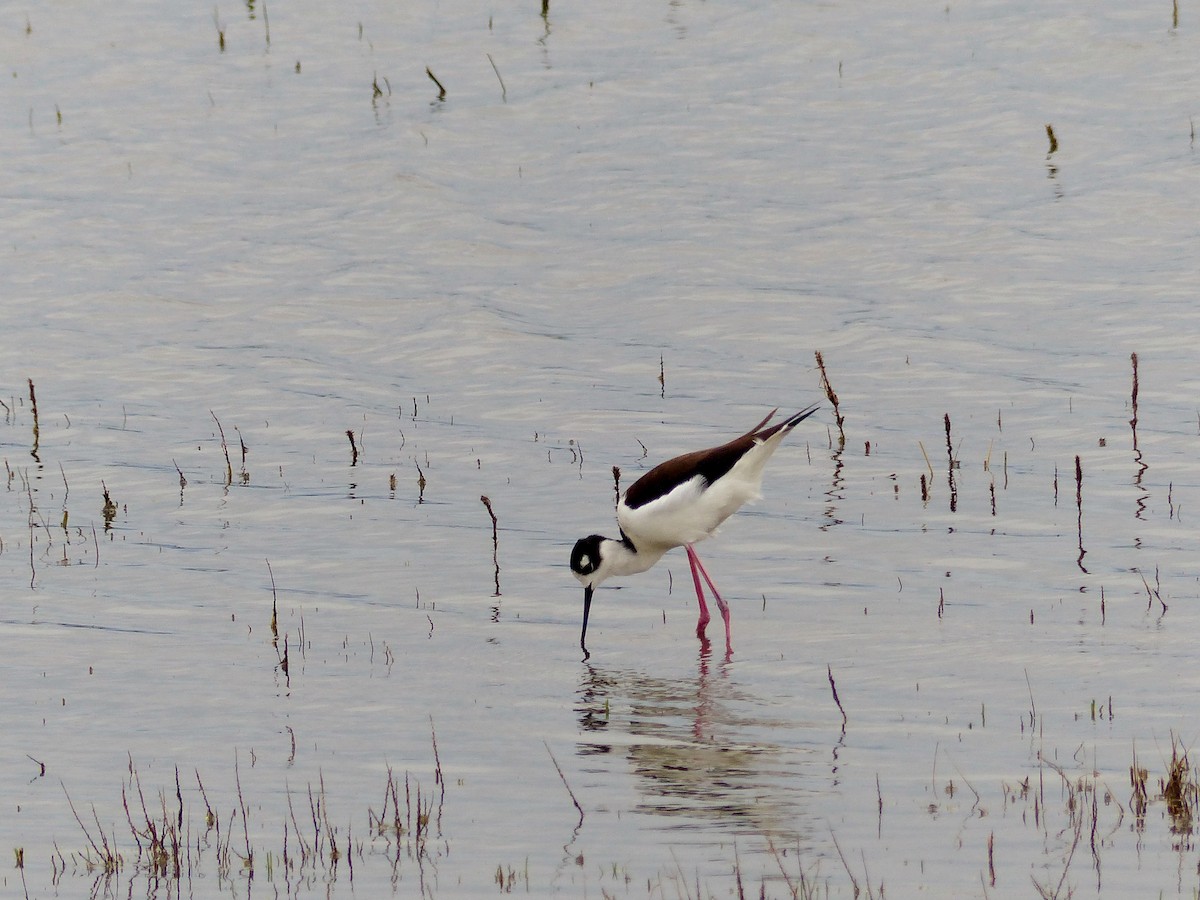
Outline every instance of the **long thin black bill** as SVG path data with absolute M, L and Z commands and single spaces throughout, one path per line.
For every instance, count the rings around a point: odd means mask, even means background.
M 584 592 L 584 607 L 580 646 L 586 655 L 587 654 L 586 643 L 586 634 L 593 593 L 593 589 L 590 585 L 585 587 Z

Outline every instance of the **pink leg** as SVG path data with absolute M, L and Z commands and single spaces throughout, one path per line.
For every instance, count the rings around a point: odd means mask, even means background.
M 727 654 L 732 654 L 731 639 L 730 614 L 728 604 L 720 595 L 698 556 L 691 545 L 686 546 L 697 591 L 698 597 L 701 596 L 700 585 L 697 575 L 697 568 L 710 589 L 721 613 L 725 627 L 727 650 Z M 707 610 L 701 597 L 702 619 L 706 625 L 708 620 Z
M 697 569 L 699 560 L 691 546 L 686 544 L 686 549 L 700 611 L 696 632 L 699 640 L 706 641 L 705 631 L 710 619 L 710 614 L 704 596 L 699 573 Z

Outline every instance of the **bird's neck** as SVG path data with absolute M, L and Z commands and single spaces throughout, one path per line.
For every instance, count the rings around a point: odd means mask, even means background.
M 639 548 L 626 538 L 622 540 L 607 539 L 602 543 L 601 554 L 605 570 L 605 577 L 635 575 L 646 571 L 657 563 L 667 551 L 662 548 Z

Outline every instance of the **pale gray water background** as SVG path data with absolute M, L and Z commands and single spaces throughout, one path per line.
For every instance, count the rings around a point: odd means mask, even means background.
M 3 247 L 0 446 L 8 489 L 1 495 L 0 886 L 6 896 L 490 895 L 501 890 L 569 896 L 728 896 L 738 889 L 787 896 L 802 872 L 830 896 L 890 896 L 975 897 L 1079 896 L 1193 896 L 1200 887 L 1194 834 L 1174 834 L 1158 789 L 1174 736 L 1197 740 L 1200 452 L 1197 157 L 1192 132 L 1200 79 L 1194 8 L 1163 3 L 687 3 L 505 4 L 372 3 L 236 5 L 206 6 L 8 5 L 0 18 Z M 577 650 L 581 592 L 565 566 L 573 540 L 612 527 L 613 464 L 627 483 L 656 460 L 737 434 L 775 405 L 792 410 L 822 397 L 812 352 L 821 349 L 847 421 L 840 453 L 829 402 L 774 458 L 762 501 L 701 550 L 734 608 L 734 659 L 699 655 L 684 554 L 596 599 L 586 665 Z M 180 885 L 145 877 L 125 814 L 133 768 L 151 810 L 177 812 L 176 771 L 195 865 Z M 369 824 L 384 804 L 387 768 L 438 803 L 425 854 L 395 854 Z M 328 828 L 352 860 L 290 868 L 322 780 Z M 127 864 L 110 880 L 86 869 L 87 842 L 63 788 L 96 839 L 102 826 Z M 1151 805 L 1140 829 L 1129 804 L 1133 757 L 1148 768 Z M 1138 461 L 1131 428 L 1131 352 L 1140 358 Z M 494 598 L 491 525 L 481 493 L 499 517 L 500 598 Z M 270 560 L 290 678 L 272 641 Z M 1062 780 L 1085 787 L 1078 843 Z M 951 419 L 957 500 L 952 512 L 943 415 Z M 206 836 L 197 772 L 222 824 Z M 39 401 L 39 460 L 32 459 L 31 377 Z M 227 477 L 214 414 L 232 450 L 233 485 Z M 1082 520 L 1075 501 L 1074 456 L 1083 468 Z M 119 508 L 104 530 L 102 482 Z M 227 874 L 215 862 L 222 842 L 235 852 Z M 235 855 L 253 848 L 253 878 Z

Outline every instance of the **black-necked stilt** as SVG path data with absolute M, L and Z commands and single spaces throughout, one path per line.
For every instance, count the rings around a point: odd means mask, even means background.
M 585 653 L 587 624 L 594 589 L 608 577 L 632 575 L 649 570 L 669 550 L 682 545 L 686 549 L 700 610 L 696 636 L 706 643 L 705 630 L 710 618 L 701 583 L 701 576 L 714 596 L 725 625 L 727 653 L 731 653 L 729 610 L 692 546 L 715 533 L 719 526 L 747 501 L 759 499 L 764 466 L 786 435 L 819 407 L 813 405 L 770 427 L 765 427 L 778 410 L 774 410 L 746 433 L 718 447 L 688 453 L 659 464 L 633 483 L 621 497 L 616 510 L 622 539 L 616 540 L 593 534 L 576 542 L 571 555 L 571 570 L 584 586 L 584 607 L 581 646 Z

